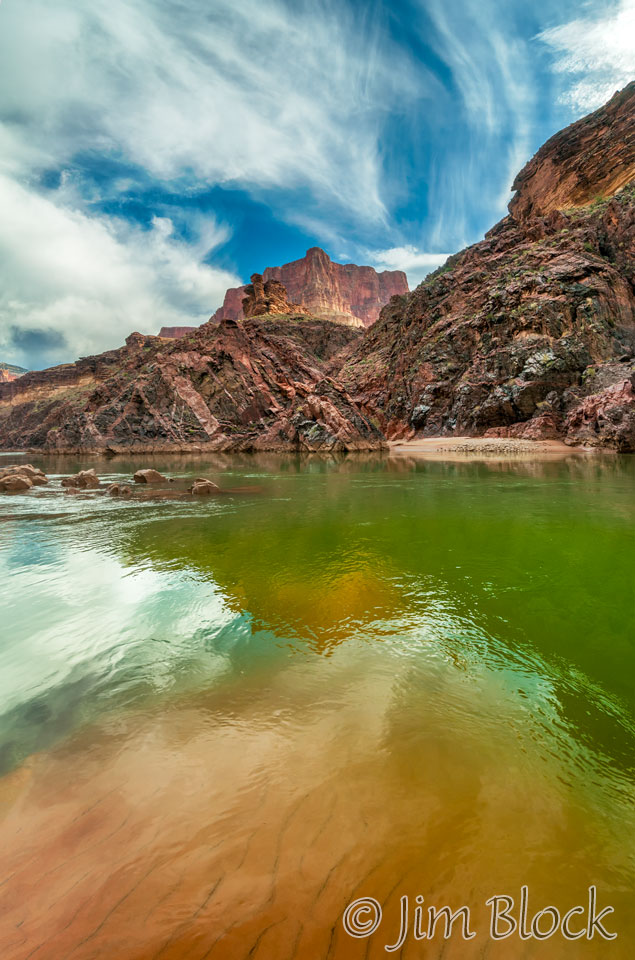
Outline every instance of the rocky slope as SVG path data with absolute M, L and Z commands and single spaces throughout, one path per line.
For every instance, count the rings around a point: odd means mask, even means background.
M 18 366 L 2 362 L 0 362 L 0 383 L 4 383 L 13 381 L 27 372 L 25 369 Z
M 635 159 L 635 82 L 597 111 L 549 140 L 514 181 L 518 192 L 510 204 L 510 213 L 478 243 L 454 257 L 409 295 L 393 298 L 339 373 L 344 386 L 391 438 L 457 434 L 552 438 L 635 451 L 635 185 L 632 181 Z
M 315 318 L 285 315 L 205 324 L 187 337 L 172 342 L 132 333 L 123 348 L 48 370 L 30 373 L 11 383 L 0 385 L 0 447 L 7 449 L 37 448 L 54 451 L 273 450 L 282 449 L 343 451 L 381 448 L 384 438 L 373 423 L 361 414 L 344 389 L 328 374 L 335 355 L 360 335 L 356 330 Z
M 408 290 L 406 274 L 401 271 L 385 271 L 378 273 L 373 267 L 334 263 L 322 249 L 315 247 L 310 249 L 302 259 L 277 267 L 267 267 L 263 274 L 264 281 L 279 281 L 284 285 L 291 300 L 301 303 L 310 314 L 337 322 L 359 327 L 372 325 L 377 319 L 381 309 L 393 295 L 405 294 Z M 211 318 L 219 321 L 222 317 L 238 320 L 242 318 L 242 299 L 245 287 L 228 289 L 223 306 Z

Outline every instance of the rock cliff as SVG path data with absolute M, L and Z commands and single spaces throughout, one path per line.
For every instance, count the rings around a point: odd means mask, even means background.
M 287 449 L 340 451 L 378 449 L 384 444 L 380 431 L 367 417 L 363 416 L 330 371 L 334 356 L 360 335 L 355 330 L 322 320 L 295 316 L 204 324 L 186 337 L 172 341 L 132 334 L 122 348 L 48 370 L 30 373 L 11 383 L 0 385 L 0 449 L 37 448 L 59 452 L 82 451 L 269 450 Z
M 340 380 L 367 413 L 377 419 L 389 438 L 457 434 L 543 438 L 562 437 L 568 442 L 606 446 L 625 451 L 635 450 L 635 207 L 635 84 L 631 84 L 600 110 L 550 139 L 514 181 L 518 192 L 510 204 L 510 213 L 477 244 L 452 257 L 408 296 L 394 297 L 341 370 Z
M 286 314 L 302 314 L 307 312 L 302 304 L 289 302 L 287 292 L 283 284 L 275 279 L 265 280 L 261 274 L 252 274 L 250 284 L 245 286 L 242 304 L 242 310 L 244 318 L 273 314 L 277 315 Z
M 322 249 L 315 247 L 310 249 L 302 259 L 277 267 L 267 267 L 262 276 L 264 281 L 277 281 L 283 284 L 290 299 L 304 305 L 305 310 L 312 315 L 353 326 L 371 326 L 377 319 L 381 309 L 393 295 L 403 294 L 408 291 L 406 274 L 401 271 L 385 271 L 378 273 L 373 267 L 334 263 Z M 238 320 L 243 316 L 242 303 L 245 287 L 228 289 L 222 306 L 211 319 L 219 321 L 223 317 Z
M 13 381 L 27 372 L 25 369 L 15 365 L 0 362 L 0 383 L 7 383 Z
M 635 179 L 635 80 L 621 91 L 616 93 L 606 105 L 554 135 L 540 149 L 515 178 L 512 188 L 516 193 L 509 206 L 510 213 L 517 220 L 526 220 L 533 216 L 543 216 L 555 210 L 563 210 L 586 205 L 599 198 L 610 196 Z

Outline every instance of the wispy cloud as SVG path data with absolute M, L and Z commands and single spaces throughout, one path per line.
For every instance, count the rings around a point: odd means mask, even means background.
M 72 0 L 31 0 L 27 17 L 19 0 L 8 0 L 1 9 L 0 76 L 4 112 L 53 163 L 64 163 L 81 149 L 119 153 L 160 180 L 187 178 L 189 189 L 203 183 L 234 183 L 293 188 L 306 184 L 326 202 L 355 210 L 358 217 L 380 220 L 386 215 L 381 195 L 381 161 L 377 118 L 418 89 L 414 69 L 402 51 L 396 71 L 392 45 L 369 14 L 356 17 L 351 7 L 328 0 L 286 3 L 281 0 L 217 0 L 212 4 L 196 0 L 111 0 L 106 4 L 82 4 Z
M 585 113 L 598 107 L 608 100 L 613 93 L 635 78 L 635 0 L 620 0 L 611 4 L 604 4 L 589 11 L 587 15 L 546 30 L 539 34 L 539 39 L 550 48 L 555 57 L 555 70 L 566 77 L 567 87 L 561 96 L 562 101 L 573 106 L 578 113 Z
M 447 259 L 450 254 L 446 253 L 431 253 L 422 251 L 411 245 L 407 245 L 383 250 L 367 251 L 367 259 L 379 270 L 401 270 L 406 272 L 410 289 L 414 289 L 424 278 L 427 274 L 441 266 Z

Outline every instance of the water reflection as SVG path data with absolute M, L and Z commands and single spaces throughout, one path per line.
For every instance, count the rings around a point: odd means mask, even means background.
M 320 459 L 264 456 L 154 462 L 164 472 L 208 476 L 240 494 L 198 502 L 182 499 L 119 502 L 99 495 L 77 498 L 44 488 L 33 496 L 0 500 L 0 582 L 5 584 L 0 616 L 9 629 L 2 646 L 0 832 L 6 882 L 0 889 L 2 958 L 183 957 L 337 958 L 385 955 L 383 944 L 346 941 L 338 918 L 354 895 L 374 895 L 394 914 L 404 892 L 458 905 L 529 883 L 543 901 L 566 905 L 594 881 L 616 907 L 622 939 L 610 951 L 625 958 L 632 935 L 633 862 L 624 838 L 633 831 L 633 688 L 631 537 L 624 521 L 632 515 L 632 463 L 618 458 L 471 463 L 365 457 Z M 449 957 L 518 956 L 480 940 L 473 945 L 450 942 L 425 955 Z M 525 956 L 564 957 L 566 943 L 524 945 Z M 38 461 L 49 473 L 71 473 L 90 462 Z M 104 463 L 111 479 L 129 476 L 138 464 Z M 604 957 L 605 944 L 576 944 L 576 956 Z M 404 948 L 403 957 L 420 956 L 417 944 Z

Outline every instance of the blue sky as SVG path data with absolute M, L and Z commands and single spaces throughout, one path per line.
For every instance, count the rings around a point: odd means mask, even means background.
M 72 0 L 0 0 L 0 359 L 36 368 L 120 345 L 130 331 L 156 332 L 162 324 L 202 323 L 221 302 L 226 287 L 245 281 L 253 271 L 301 257 L 309 246 L 323 246 L 333 259 L 407 270 L 411 288 L 449 254 L 480 238 L 505 212 L 513 176 L 549 135 L 602 103 L 635 75 L 635 0 L 381 0 L 110 0 L 106 5 Z

